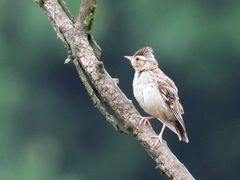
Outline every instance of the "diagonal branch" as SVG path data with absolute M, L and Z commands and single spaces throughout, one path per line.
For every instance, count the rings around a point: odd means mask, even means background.
M 96 106 L 105 117 L 113 126 L 118 127 L 120 126 L 122 130 L 135 136 L 135 137 L 147 152 L 156 163 L 159 169 L 170 178 L 178 180 L 190 180 L 194 179 L 193 177 L 185 167 L 174 155 L 168 147 L 164 140 L 164 143 L 154 148 L 151 146 L 153 139 L 149 138 L 156 134 L 150 126 L 143 127 L 139 127 L 138 123 L 141 117 L 132 103 L 119 88 L 113 78 L 108 74 L 103 65 L 103 62 L 99 60 L 100 58 L 100 49 L 99 47 L 90 34 L 96 6 L 96 0 L 82 0 L 80 11 L 75 23 L 73 19 L 69 15 L 58 0 L 38 0 L 38 2 L 45 11 L 50 19 L 57 34 L 64 43 L 66 43 L 72 57 L 74 57 L 73 62 L 88 92 L 95 103 Z
M 97 3 L 96 0 L 82 0 L 81 5 L 81 7 L 79 11 L 79 15 L 78 16 L 76 25 L 77 27 L 80 31 L 84 31 L 88 33 L 90 32 L 92 25 L 93 19 L 94 21 L 94 16 L 96 8 Z

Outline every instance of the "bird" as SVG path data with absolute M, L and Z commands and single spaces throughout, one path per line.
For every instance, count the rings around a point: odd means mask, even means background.
M 153 145 L 155 147 L 158 143 L 163 144 L 162 134 L 166 126 L 177 135 L 180 141 L 188 143 L 189 141 L 186 130 L 182 115 L 184 112 L 183 108 L 179 100 L 178 90 L 175 84 L 159 67 L 158 62 L 155 58 L 151 47 L 144 47 L 135 52 L 132 56 L 123 56 L 130 61 L 132 66 L 135 71 L 133 82 L 132 84 L 133 88 L 133 93 L 135 98 L 141 107 L 146 113 L 151 115 L 146 117 L 142 117 L 139 123 L 139 126 L 145 126 L 146 124 L 150 124 L 150 120 L 155 118 L 164 123 L 160 132 L 157 136 L 152 137 L 157 139 Z

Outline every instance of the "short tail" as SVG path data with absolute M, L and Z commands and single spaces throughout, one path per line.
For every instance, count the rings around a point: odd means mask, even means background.
M 181 134 L 181 139 L 183 142 L 188 143 L 189 141 L 188 137 L 186 132 L 183 134 Z
M 186 131 L 185 127 L 180 122 L 176 120 L 177 121 L 166 121 L 162 122 L 165 123 L 168 128 L 178 135 L 179 140 L 182 141 L 186 143 L 190 142 L 189 141 Z
M 182 141 L 186 143 L 190 142 L 189 141 L 186 131 L 185 127 L 181 125 L 178 121 L 175 121 L 175 127 L 177 132 L 176 133 L 178 136 L 180 141 Z

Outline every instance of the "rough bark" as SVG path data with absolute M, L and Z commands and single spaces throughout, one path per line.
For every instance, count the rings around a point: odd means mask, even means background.
M 100 60 L 101 50 L 93 38 L 90 33 L 94 17 L 94 13 L 96 9 L 96 0 L 82 0 L 78 17 L 74 19 L 69 12 L 63 0 L 35 0 L 39 5 L 47 14 L 58 36 L 64 43 L 68 50 L 69 55 L 66 62 L 72 61 L 86 89 L 93 101 L 95 105 L 104 116 L 109 123 L 118 130 L 125 133 L 132 134 L 155 162 L 160 171 L 172 179 L 181 180 L 193 180 L 194 178 L 180 161 L 176 158 L 167 145 L 166 140 L 162 144 L 153 148 L 152 145 L 154 140 L 150 137 L 156 135 L 152 128 L 149 126 L 141 127 L 137 126 L 141 116 L 132 103 L 119 88 L 115 79 L 111 78 L 105 69 L 102 61 Z

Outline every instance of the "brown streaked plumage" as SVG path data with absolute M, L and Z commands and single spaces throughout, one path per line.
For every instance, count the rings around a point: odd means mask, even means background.
M 153 51 L 151 47 L 145 47 L 141 49 L 140 49 L 136 52 L 135 53 L 133 56 L 146 56 L 153 53 Z
M 187 143 L 189 141 L 187 135 L 182 115 L 184 112 L 182 106 L 179 101 L 178 90 L 174 82 L 159 69 L 157 60 L 154 57 L 152 48 L 148 47 L 145 47 L 135 52 L 133 56 L 126 56 L 124 57 L 130 60 L 135 72 L 133 83 L 133 89 L 134 95 L 136 99 L 145 112 L 153 116 L 144 118 L 144 116 L 140 122 L 140 125 L 148 123 L 149 119 L 156 118 L 163 123 L 163 127 L 160 133 L 154 146 L 160 141 L 162 143 L 162 134 L 166 125 L 170 130 L 171 130 L 178 135 L 179 139 Z

